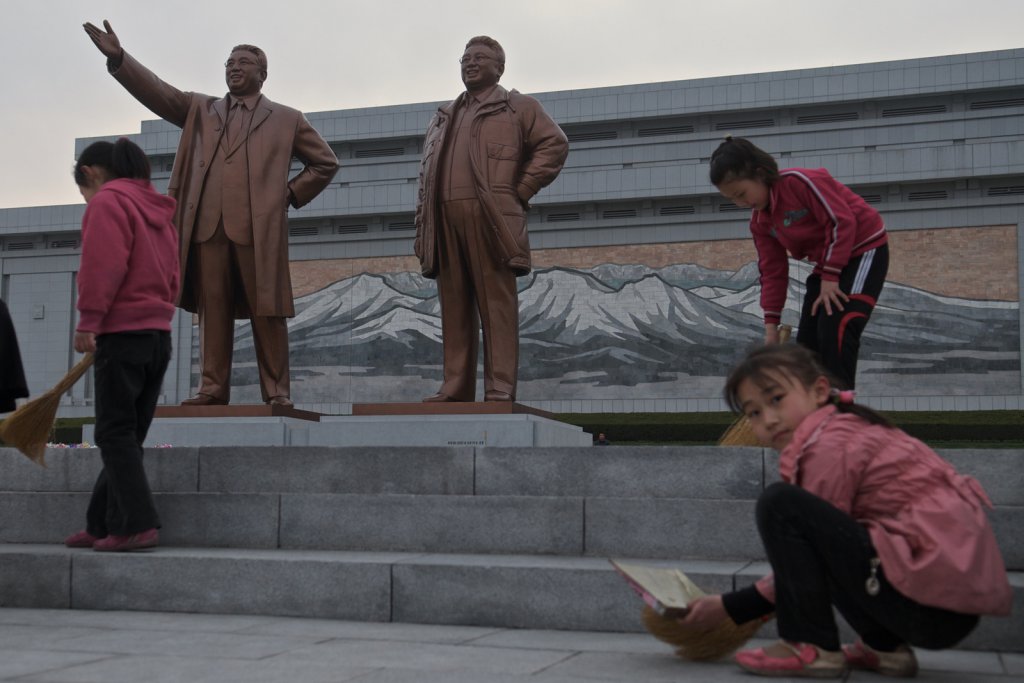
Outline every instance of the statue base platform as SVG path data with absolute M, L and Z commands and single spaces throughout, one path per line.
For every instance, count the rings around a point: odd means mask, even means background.
M 554 420 L 554 414 L 518 403 L 505 401 L 495 401 L 491 402 L 428 402 L 352 404 L 352 416 L 381 415 L 495 415 L 528 414 Z
M 199 406 L 161 406 L 156 409 L 155 418 L 225 418 L 248 417 L 285 417 L 313 421 L 319 421 L 320 413 L 308 411 L 277 405 L 249 404 L 237 405 Z
M 592 446 L 592 437 L 579 427 L 552 419 L 551 414 L 512 402 L 453 403 L 432 403 L 353 404 L 353 415 L 326 415 L 280 406 L 252 405 L 204 406 L 170 406 L 158 408 L 145 442 L 145 446 L 206 447 L 239 446 L 430 447 L 541 447 Z M 94 443 L 94 425 L 84 425 L 83 440 Z

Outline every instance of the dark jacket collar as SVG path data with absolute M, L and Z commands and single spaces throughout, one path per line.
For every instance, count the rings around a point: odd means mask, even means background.
M 498 83 L 483 102 L 481 102 L 480 107 L 483 111 L 500 105 L 505 105 L 512 108 L 509 98 L 509 92 Z M 454 100 L 439 107 L 439 112 L 444 114 L 450 116 L 463 104 L 468 96 L 468 92 L 464 91 Z

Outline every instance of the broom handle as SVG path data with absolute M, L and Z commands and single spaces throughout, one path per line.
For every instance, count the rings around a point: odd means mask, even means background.
M 94 362 L 94 357 L 92 353 L 86 353 L 83 357 L 48 393 L 62 394 L 68 390 L 75 384 Z

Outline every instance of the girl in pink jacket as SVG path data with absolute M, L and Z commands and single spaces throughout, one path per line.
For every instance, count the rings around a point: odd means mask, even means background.
M 153 417 L 172 349 L 170 331 L 179 285 L 178 235 L 172 221 L 176 201 L 157 192 L 150 183 L 150 166 L 143 150 L 124 137 L 115 143 L 99 141 L 88 146 L 77 159 L 73 176 L 87 204 L 82 223 L 82 256 L 77 278 L 79 319 L 74 337 L 75 351 L 95 353 L 95 437 L 103 464 L 86 513 L 86 528 L 64 539 L 68 547 L 87 547 L 99 551 L 127 551 L 157 546 L 160 523 L 143 465 L 143 443 Z
M 859 196 L 823 169 L 792 168 L 780 170 L 771 156 L 745 139 L 727 137 L 711 156 L 709 178 L 722 195 L 739 206 L 751 208 L 750 230 L 757 250 L 766 343 L 778 343 L 778 327 L 789 288 L 788 256 L 813 262 L 814 268 L 807 282 L 796 341 L 821 355 L 826 368 L 848 389 L 853 389 L 861 336 L 885 282 L 889 261 L 887 234 L 880 215 Z
M 779 450 L 781 482 L 769 486 L 757 502 L 756 521 L 773 573 L 747 589 L 697 600 L 683 623 L 706 626 L 725 618 L 741 623 L 776 612 L 781 640 L 773 646 L 739 652 L 735 660 L 750 673 L 778 676 L 841 677 L 849 666 L 896 676 L 915 676 L 918 667 L 910 645 L 934 649 L 951 647 L 970 633 L 982 614 L 1009 615 L 1012 596 L 1003 561 L 985 511 L 992 504 L 976 480 L 960 475 L 925 444 L 890 425 L 879 413 L 853 403 L 852 392 L 834 389 L 815 354 L 796 344 L 774 344 L 757 349 L 740 362 L 727 380 L 724 397 L 733 410 L 745 415 L 761 443 Z M 841 647 L 833 614 L 833 605 L 860 636 L 856 643 Z

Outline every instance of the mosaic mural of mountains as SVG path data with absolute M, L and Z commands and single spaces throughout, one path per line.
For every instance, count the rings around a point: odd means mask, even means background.
M 601 265 L 588 270 L 548 269 L 520 279 L 521 399 L 621 397 L 642 386 L 646 395 L 716 395 L 721 378 L 743 351 L 763 338 L 756 264 L 750 263 L 736 271 L 717 271 L 690 264 L 655 269 L 640 265 Z M 441 342 L 439 308 L 434 283 L 412 272 L 380 275 L 364 274 L 340 281 L 296 301 L 296 317 L 290 321 L 291 364 L 297 398 L 303 382 L 326 384 L 316 394 L 327 391 L 333 377 L 392 379 L 391 390 L 407 385 L 410 395 L 389 400 L 417 400 L 423 388 L 435 388 L 440 376 Z M 908 375 L 917 377 L 928 390 L 954 393 L 997 392 L 1020 382 L 1018 304 L 944 297 L 890 282 L 862 341 L 860 390 L 884 392 L 891 383 L 907 394 Z M 255 383 L 251 334 L 247 323 L 236 328 L 236 386 Z M 808 265 L 791 262 L 791 280 L 785 322 L 796 323 Z M 416 388 L 401 379 L 426 381 Z

